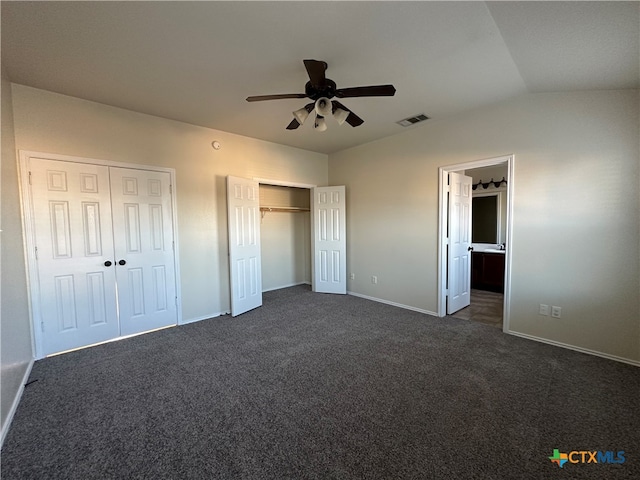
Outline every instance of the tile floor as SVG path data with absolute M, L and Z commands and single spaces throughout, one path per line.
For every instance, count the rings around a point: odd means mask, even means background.
M 480 322 L 501 328 L 503 324 L 503 294 L 488 291 L 472 289 L 470 306 L 458 311 L 451 315 L 456 318 Z

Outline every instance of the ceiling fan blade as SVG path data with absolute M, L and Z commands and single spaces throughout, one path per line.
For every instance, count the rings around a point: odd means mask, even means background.
M 357 97 L 378 96 L 393 96 L 396 92 L 395 86 L 388 84 L 390 85 L 384 85 L 366 86 L 337 89 L 335 95 L 339 98 Z
M 306 69 L 310 79 L 311 84 L 315 87 L 321 87 L 325 85 L 326 81 L 325 72 L 327 68 L 327 63 L 323 61 L 311 60 L 303 60 Z
M 345 121 L 351 125 L 352 127 L 356 127 L 364 123 L 364 120 L 362 119 L 338 101 L 333 100 L 332 103 L 335 108 L 339 108 L 348 112 L 350 112 Z
M 297 129 L 300 125 L 300 124 L 297 119 L 294 118 L 286 128 L 286 129 L 291 130 Z
M 306 94 L 300 93 L 293 94 L 281 94 L 271 95 L 251 96 L 246 98 L 246 101 L 251 102 L 262 101 L 266 100 L 287 99 L 293 99 L 306 98 Z

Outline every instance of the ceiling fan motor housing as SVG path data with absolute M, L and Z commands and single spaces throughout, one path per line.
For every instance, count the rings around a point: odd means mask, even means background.
M 309 80 L 305 85 L 305 92 L 306 96 L 315 101 L 320 98 L 325 97 L 330 99 L 334 97 L 337 89 L 336 83 L 333 80 L 326 78 L 323 85 L 314 86 Z

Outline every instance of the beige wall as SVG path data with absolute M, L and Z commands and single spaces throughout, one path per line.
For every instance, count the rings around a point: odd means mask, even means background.
M 266 212 L 261 222 L 261 243 L 262 277 L 263 291 L 273 290 L 303 283 L 311 283 L 310 218 L 309 212 L 299 213 L 273 212 Z
M 1 99 L 1 123 L 2 127 L 1 138 L 2 143 L 1 156 L 1 191 L 0 200 L 1 204 L 0 277 L 0 323 L 1 341 L 0 350 L 1 364 L 0 407 L 1 431 L 4 436 L 7 420 L 33 355 L 32 349 L 23 246 L 21 215 L 19 204 L 18 183 L 14 134 L 11 87 L 4 68 L 2 68 Z
M 229 310 L 229 290 L 225 176 L 231 175 L 249 178 L 264 178 L 295 183 L 327 185 L 327 155 L 320 154 L 120 109 L 14 84 L 13 95 L 16 145 L 19 149 L 174 168 L 176 172 L 176 189 L 183 321 L 206 318 Z M 210 146 L 213 140 L 219 141 L 223 147 L 217 151 Z
M 297 212 L 276 211 L 272 212 L 263 212 L 260 225 L 261 231 L 262 286 L 264 291 L 276 289 L 299 284 L 311 282 L 310 219 L 310 212 Z M 309 209 L 310 203 L 310 190 L 306 188 L 294 188 L 260 184 L 260 205 L 266 207 L 292 207 Z
M 348 271 L 356 276 L 347 286 L 350 291 L 427 311 L 437 311 L 437 269 L 438 167 L 514 153 L 515 159 L 512 292 L 510 316 L 512 331 L 640 362 L 639 259 L 640 214 L 638 133 L 640 129 L 638 91 L 585 92 L 529 95 L 443 121 L 432 120 L 405 133 L 331 155 L 327 165 L 327 156 L 213 130 L 149 116 L 13 84 L 14 117 L 16 148 L 176 168 L 183 320 L 198 319 L 228 310 L 229 304 L 224 177 L 228 174 L 318 185 L 339 184 L 347 185 L 348 219 Z M 537 315 L 539 302 L 563 307 L 562 320 Z M 214 152 L 209 143 L 220 140 L 223 149 Z M 371 284 L 370 275 L 378 275 L 378 285 Z
M 329 183 L 347 185 L 348 272 L 356 275 L 347 285 L 350 291 L 430 311 L 437 311 L 438 167 L 510 154 L 515 154 L 512 291 L 510 315 L 512 331 L 640 362 L 639 256 L 640 202 L 638 190 L 639 170 L 639 94 L 638 90 L 532 94 L 446 120 L 431 120 L 402 134 L 329 155 Z M 539 303 L 562 306 L 562 320 L 537 315 Z M 378 285 L 371 284 L 370 275 L 378 275 Z

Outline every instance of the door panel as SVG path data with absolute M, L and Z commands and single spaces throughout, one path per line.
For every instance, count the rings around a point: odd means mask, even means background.
M 313 219 L 312 244 L 314 258 L 312 264 L 313 291 L 327 293 L 346 294 L 346 209 L 345 186 L 335 186 L 333 187 L 317 187 L 312 190 L 313 199 L 312 206 Z
M 32 158 L 30 163 L 31 179 L 31 188 L 37 255 L 39 294 L 39 310 L 42 324 L 34 326 L 42 331 L 44 355 L 55 353 L 96 343 L 117 337 L 119 333 L 116 304 L 115 265 L 105 266 L 106 261 L 113 262 L 113 241 L 108 167 Z
M 259 184 L 253 180 L 236 177 L 227 176 L 227 193 L 230 279 L 231 299 L 231 316 L 236 316 L 262 305 L 262 285 L 259 210 Z
M 177 324 L 176 290 L 171 209 L 170 175 L 165 172 L 150 171 L 111 167 L 110 171 L 115 239 L 114 243 L 118 291 L 121 335 L 128 335 Z
M 451 172 L 449 176 L 449 198 L 448 219 L 449 231 L 448 284 L 448 296 L 447 313 L 451 314 L 465 307 L 470 305 L 471 263 L 471 190 L 472 178 L 464 175 Z

